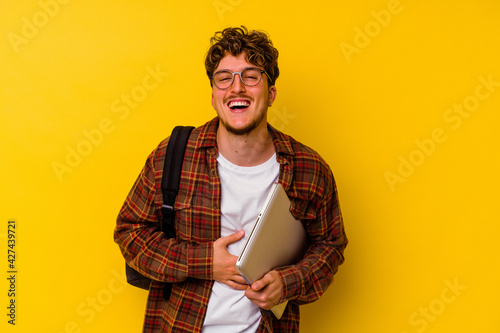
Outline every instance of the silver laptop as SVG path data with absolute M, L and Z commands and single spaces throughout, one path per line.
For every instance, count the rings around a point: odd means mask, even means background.
M 261 278 L 268 272 L 274 268 L 297 263 L 301 260 L 307 248 L 308 242 L 306 233 L 301 222 L 295 219 L 290 211 L 290 201 L 286 193 L 281 184 L 275 182 L 258 216 L 257 220 L 248 240 L 241 253 L 237 261 L 236 266 L 240 273 L 250 285 Z M 272 311 L 278 319 L 280 319 L 286 307 L 287 301 L 274 307 Z

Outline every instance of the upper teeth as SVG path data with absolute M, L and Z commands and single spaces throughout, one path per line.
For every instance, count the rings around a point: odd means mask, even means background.
M 229 107 L 244 106 L 249 106 L 249 103 L 246 101 L 232 101 L 229 103 Z

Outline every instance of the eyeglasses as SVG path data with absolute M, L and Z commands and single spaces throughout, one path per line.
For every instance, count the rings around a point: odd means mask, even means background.
M 267 73 L 267 72 L 258 68 L 254 67 L 248 67 L 239 72 L 232 72 L 228 70 L 222 70 L 215 73 L 212 78 L 213 82 L 218 88 L 223 90 L 229 88 L 233 83 L 235 74 L 239 74 L 242 83 L 247 86 L 255 86 L 261 82 L 263 72 L 268 76 L 269 82 L 273 82 Z

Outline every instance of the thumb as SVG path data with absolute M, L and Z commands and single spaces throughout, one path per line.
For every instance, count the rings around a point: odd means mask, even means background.
M 244 230 L 241 230 L 237 232 L 222 238 L 222 244 L 226 246 L 230 244 L 234 243 L 241 239 L 244 235 Z

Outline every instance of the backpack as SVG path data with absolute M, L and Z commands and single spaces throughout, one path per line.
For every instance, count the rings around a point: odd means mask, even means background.
M 185 150 L 190 134 L 194 127 L 190 126 L 176 126 L 173 130 L 168 143 L 166 150 L 161 186 L 163 198 L 163 204 L 161 208 L 162 216 L 161 230 L 164 232 L 167 238 L 175 238 L 174 217 L 175 217 L 174 208 L 175 199 L 178 192 Z M 149 290 L 151 279 L 146 277 L 128 265 L 126 263 L 126 272 L 127 282 L 133 286 L 143 289 Z M 165 287 L 163 295 L 164 299 L 168 300 L 170 296 L 172 285 L 171 283 L 165 283 Z

